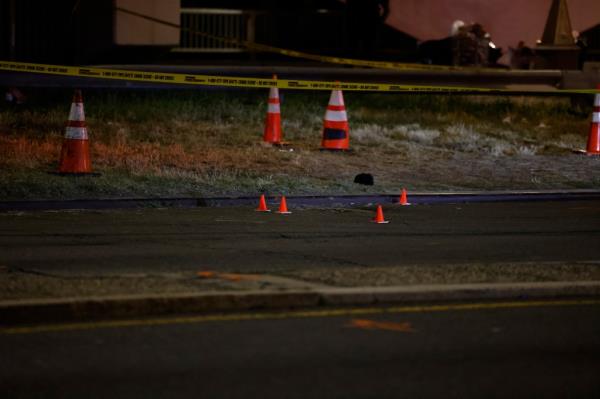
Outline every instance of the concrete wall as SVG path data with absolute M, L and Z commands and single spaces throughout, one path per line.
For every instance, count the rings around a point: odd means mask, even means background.
M 137 46 L 153 45 L 156 46 L 174 46 L 179 44 L 179 29 L 174 28 L 150 21 L 115 10 L 114 43 L 118 45 Z M 116 7 L 127 9 L 138 13 L 143 14 L 175 24 L 179 25 L 180 21 L 180 0 L 115 0 Z

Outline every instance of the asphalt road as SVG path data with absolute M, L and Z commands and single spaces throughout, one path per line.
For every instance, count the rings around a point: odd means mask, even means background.
M 600 258 L 600 201 L 582 201 L 426 205 L 409 207 L 389 206 L 384 208 L 384 215 L 391 223 L 383 225 L 371 223 L 375 209 L 292 209 L 293 214 L 284 216 L 274 213 L 265 214 L 246 208 L 151 209 L 144 210 L 0 213 L 0 265 L 11 268 L 100 274 L 105 273 L 208 269 L 245 272 L 269 272 L 307 267 L 364 266 L 396 266 L 406 264 L 439 264 L 477 262 L 595 261 Z
M 187 397 L 227 398 L 505 398 L 600 398 L 600 301 L 572 301 L 560 303 L 489 303 L 390 308 L 331 309 L 326 311 L 206 316 L 172 319 L 133 320 L 121 325 L 107 323 L 66 325 L 52 331 L 53 326 L 0 331 L 0 391 L 5 398 L 158 398 Z

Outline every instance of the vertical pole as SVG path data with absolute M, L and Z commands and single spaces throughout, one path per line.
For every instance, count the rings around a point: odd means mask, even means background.
M 9 7 L 10 26 L 9 39 L 9 57 L 11 61 L 16 61 L 16 0 L 10 0 Z
M 247 23 L 246 40 L 251 43 L 255 43 L 256 35 L 256 19 L 257 13 L 254 11 L 250 11 L 247 18 Z M 250 59 L 254 61 L 256 58 L 256 52 L 252 49 L 247 49 L 250 53 Z
M 248 15 L 247 24 L 247 36 L 246 40 L 251 43 L 255 43 L 256 33 L 256 12 L 252 11 L 250 11 Z

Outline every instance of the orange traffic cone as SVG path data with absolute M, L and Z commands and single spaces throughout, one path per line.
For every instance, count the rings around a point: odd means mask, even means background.
M 278 145 L 282 143 L 282 138 L 279 92 L 277 87 L 271 87 L 268 102 L 268 107 L 263 137 L 263 141 L 269 143 Z M 277 75 L 273 75 L 273 79 L 277 79 Z
M 281 201 L 279 209 L 277 212 L 277 213 L 284 214 L 290 214 L 293 212 L 289 211 L 288 212 L 287 204 L 285 196 L 281 196 Z
M 349 127 L 342 91 L 334 89 L 331 94 L 324 120 L 323 134 L 321 148 L 323 150 L 334 150 L 338 151 L 349 150 Z
M 255 211 L 260 212 L 270 212 L 270 211 L 267 207 L 265 197 L 263 193 L 260 198 L 259 205 L 257 209 L 255 209 Z
M 408 202 L 407 197 L 407 192 L 405 188 L 403 188 L 401 194 L 399 201 L 399 204 L 405 206 L 412 205 Z
M 379 224 L 385 224 L 390 222 L 388 220 L 387 222 L 384 218 L 382 207 L 383 206 L 379 205 L 377 207 L 376 215 L 374 219 L 372 221 Z
M 59 168 L 59 173 L 64 174 L 84 174 L 91 173 L 91 164 L 89 150 L 89 144 L 87 130 L 85 122 L 84 108 L 81 91 L 75 90 L 62 146 Z
M 597 93 L 595 96 L 592 117 L 587 145 L 586 154 L 589 155 L 600 155 L 600 94 Z M 600 84 L 596 88 L 600 90 Z

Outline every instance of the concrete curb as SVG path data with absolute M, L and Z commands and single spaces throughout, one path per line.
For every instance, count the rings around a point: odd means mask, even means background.
M 309 308 L 329 306 L 343 306 L 393 304 L 423 302 L 451 302 L 481 300 L 521 300 L 545 298 L 559 298 L 600 296 L 600 281 L 575 281 L 567 282 L 443 285 L 387 287 L 332 288 L 285 291 L 210 292 L 198 294 L 182 294 L 163 296 L 130 296 L 96 297 L 47 300 L 25 300 L 0 302 L 0 325 L 35 324 L 53 322 L 68 322 L 158 316 L 177 314 L 263 310 L 275 310 L 295 308 Z
M 347 305 L 369 305 L 383 303 L 467 301 L 472 300 L 513 300 L 543 298 L 556 298 L 586 296 L 600 296 L 600 281 L 582 282 L 576 281 L 572 282 L 515 283 L 475 284 L 411 286 L 401 287 L 351 288 L 341 288 L 322 290 L 320 292 L 323 304 L 336 306 Z
M 42 200 L 0 201 L 0 212 L 48 210 L 118 209 L 157 208 L 187 208 L 212 207 L 256 206 L 259 195 L 254 196 L 228 197 L 170 198 L 124 198 L 57 200 Z M 415 192 L 409 193 L 410 203 L 417 205 L 447 203 L 477 203 L 490 202 L 533 201 L 600 200 L 600 190 L 561 190 L 543 191 L 512 191 L 432 192 Z M 399 194 L 327 195 L 286 196 L 288 207 L 342 207 L 369 206 L 375 204 L 380 204 L 384 205 L 398 203 Z M 279 201 L 279 196 L 267 196 L 267 201 L 271 203 Z

